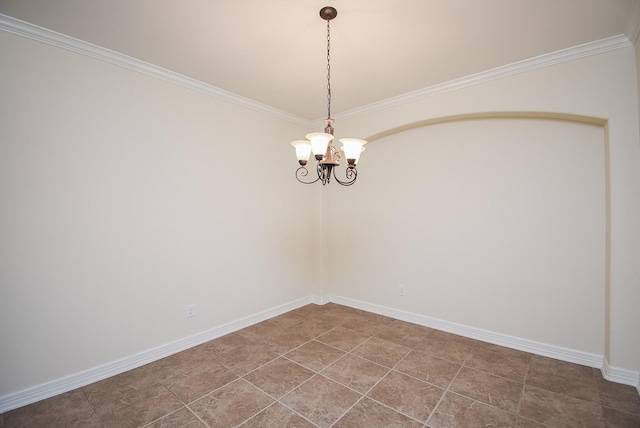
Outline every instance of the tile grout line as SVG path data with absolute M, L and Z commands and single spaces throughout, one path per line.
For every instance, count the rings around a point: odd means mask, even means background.
M 219 389 L 239 379 L 240 379 L 247 383 L 269 397 L 274 400 L 274 401 L 267 406 L 248 418 L 244 420 L 239 424 L 235 426 L 238 427 L 259 415 L 277 403 L 283 406 L 304 419 L 316 427 L 318 427 L 318 425 L 291 407 L 280 401 L 280 399 L 286 396 L 293 391 L 308 382 L 318 374 L 313 370 L 301 364 L 290 359 L 285 354 L 275 353 L 279 356 L 252 370 L 221 387 Z M 253 372 L 280 358 L 285 359 L 304 368 L 313 372 L 313 375 L 291 390 L 282 395 L 282 397 L 277 398 L 248 380 L 243 378 Z M 313 338 L 289 351 L 287 353 L 292 351 L 314 340 Z
M 293 363 L 297 364 L 304 368 L 313 372 L 313 375 L 289 391 L 284 394 L 279 398 L 275 398 L 270 394 L 254 385 L 259 390 L 275 400 L 272 405 L 276 402 L 282 405 L 296 414 L 300 416 L 311 423 L 317 427 L 318 425 L 305 416 L 300 413 L 280 400 L 310 381 L 318 375 L 319 373 L 290 359 L 283 355 L 282 357 Z M 256 413 L 256 415 L 262 412 L 263 411 Z
M 276 402 L 288 409 L 294 413 L 298 415 L 304 419 L 309 422 L 316 427 L 319 427 L 319 425 L 312 421 L 308 418 L 289 406 L 279 400 L 276 401 Z M 284 395 L 283 396 L 283 397 L 287 395 L 288 395 L 288 393 Z
M 462 363 L 460 368 L 450 383 L 445 392 L 438 403 L 434 409 L 435 414 L 435 409 L 439 406 L 445 395 L 450 392 L 454 394 L 486 406 L 495 407 L 504 412 L 508 414 L 514 415 L 516 418 L 520 418 L 519 411 L 519 407 L 517 413 L 513 413 L 508 411 L 476 399 L 455 391 L 450 391 L 450 389 L 456 379 L 464 367 L 470 370 L 475 370 L 494 376 L 498 377 L 502 379 L 509 380 L 513 382 L 520 383 L 504 377 L 495 375 L 491 373 L 481 370 L 473 368 L 467 365 L 470 358 L 466 358 Z M 536 421 L 532 421 L 544 426 L 549 426 L 547 425 Z M 523 388 L 524 391 L 525 384 L 526 383 L 522 382 Z M 529 418 L 525 418 L 524 419 L 531 421 Z M 528 366 L 527 373 L 528 373 L 529 368 Z M 521 397 L 520 403 L 523 397 Z M 526 379 L 526 373 L 525 376 Z
M 329 381 L 334 382 L 356 393 L 360 396 L 356 402 L 342 413 L 330 426 L 334 425 L 339 421 L 363 399 L 366 395 L 339 381 L 330 378 L 324 374 L 322 372 L 337 362 L 350 355 L 387 369 L 387 373 L 370 388 L 366 391 L 368 392 L 373 388 L 392 370 L 377 363 L 360 356 L 351 353 L 352 350 L 356 349 L 374 336 L 370 335 L 367 339 L 350 350 L 346 351 L 332 345 L 325 343 L 317 339 L 343 325 L 339 325 L 314 337 L 308 341 L 286 352 L 286 354 L 281 354 L 281 357 L 289 361 L 313 372 L 315 374 L 293 389 L 282 396 L 281 398 L 286 396 L 303 385 L 310 381 L 317 376 L 321 376 Z M 299 362 L 293 360 L 285 355 L 305 345 L 314 341 L 321 344 L 345 353 L 327 366 L 317 371 Z M 305 419 L 317 426 L 316 424 L 278 399 L 276 401 L 287 408 L 291 410 Z M 365 334 L 359 332 L 355 332 L 361 334 Z M 260 389 L 262 392 L 267 393 Z M 271 395 L 267 394 L 268 395 L 273 398 Z M 401 360 L 404 359 L 405 355 Z
M 392 369 L 381 365 L 366 358 L 352 353 L 351 351 L 357 349 L 372 338 L 376 336 L 370 335 L 367 339 L 350 350 L 346 352 L 344 356 L 337 360 L 329 366 L 322 370 L 324 370 L 334 364 L 341 359 L 349 355 L 359 358 L 385 368 L 387 369 L 387 372 L 364 393 L 361 393 L 346 385 L 339 381 L 331 379 L 325 376 L 326 378 L 339 384 L 353 391 L 357 392 L 360 396 L 358 400 L 351 406 L 343 412 L 340 416 L 330 427 L 334 426 L 336 424 L 359 403 L 366 397 L 367 398 L 372 399 L 365 395 L 372 390 L 376 386 L 390 373 Z
M 425 426 L 426 426 L 436 413 L 436 411 L 444 399 L 447 394 L 448 394 L 451 387 L 458 376 L 464 367 L 468 359 L 469 358 L 465 358 L 465 359 L 447 387 L 444 391 L 438 402 L 434 407 L 431 413 L 425 422 Z
M 527 383 L 527 380 L 529 376 L 531 368 L 531 357 L 529 357 L 529 360 L 523 381 L 522 392 L 520 399 L 517 406 L 516 413 L 517 416 L 520 417 L 520 413 L 522 405 L 523 400 L 524 400 Z
M 411 350 L 401 358 L 395 363 L 393 367 L 389 368 L 388 372 L 369 389 L 363 396 L 391 410 L 407 417 L 423 425 L 423 427 L 426 423 L 426 420 L 424 422 L 419 420 L 414 417 L 403 412 L 375 399 L 371 397 L 366 395 L 370 392 L 383 380 L 393 371 L 400 374 L 405 375 L 404 373 L 400 372 L 395 369 L 402 361 L 406 359 L 413 350 L 412 348 L 404 347 Z M 425 382 L 424 381 L 408 375 L 406 375 L 421 382 Z M 427 419 L 428 421 L 430 415 Z
M 210 428 L 210 426 L 194 411 L 191 408 L 188 404 L 185 404 L 185 406 L 197 419 L 198 420 L 203 423 L 205 427 Z
M 412 348 L 379 338 L 372 334 L 367 340 L 355 347 L 344 356 L 339 359 L 341 359 L 349 355 L 362 359 L 387 369 L 387 372 L 364 393 L 355 390 L 349 386 L 344 384 L 339 381 L 329 378 L 327 378 L 357 393 L 361 394 L 360 398 L 336 420 L 332 426 L 339 422 L 342 418 L 360 402 L 365 398 L 366 398 L 391 410 L 397 413 L 407 417 L 423 425 L 427 423 L 419 420 L 414 417 L 403 412 L 373 398 L 367 395 L 370 392 L 393 371 L 403 375 L 405 374 L 394 369 L 414 350 Z M 358 348 L 372 338 L 376 339 L 409 349 L 409 351 L 394 364 L 391 368 L 382 365 L 359 355 L 350 352 Z M 408 375 L 407 376 L 424 383 L 424 381 Z M 432 386 L 438 387 L 436 384 Z

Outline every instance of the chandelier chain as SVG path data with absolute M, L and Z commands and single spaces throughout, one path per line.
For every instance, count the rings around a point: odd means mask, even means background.
M 331 75 L 330 70 L 331 72 L 330 61 L 330 22 L 331 21 L 327 20 L 327 111 L 328 111 L 327 115 L 327 119 L 331 119 L 331 84 L 330 79 Z

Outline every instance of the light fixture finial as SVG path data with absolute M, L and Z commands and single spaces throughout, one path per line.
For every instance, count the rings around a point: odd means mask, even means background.
M 330 6 L 324 6 L 320 11 L 320 17 L 324 20 L 330 21 L 330 20 L 334 19 L 337 15 L 337 10 L 334 8 Z

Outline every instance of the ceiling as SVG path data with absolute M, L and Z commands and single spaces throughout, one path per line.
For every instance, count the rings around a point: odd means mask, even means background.
M 127 55 L 267 105 L 307 120 L 315 120 L 326 117 L 326 22 L 319 17 L 319 10 L 328 3 L 338 10 L 338 17 L 331 22 L 331 63 L 332 115 L 544 54 L 623 34 L 634 43 L 640 24 L 640 0 L 330 0 L 104 0 L 1 0 L 0 13 Z

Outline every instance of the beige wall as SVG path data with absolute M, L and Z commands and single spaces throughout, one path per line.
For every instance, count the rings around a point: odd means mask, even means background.
M 306 129 L 123 68 L 0 31 L 2 51 L 0 90 L 0 361 L 0 396 L 99 366 L 318 292 L 314 281 L 310 223 L 316 195 L 294 181 L 295 155 L 286 143 L 305 133 Z M 186 319 L 184 307 L 191 302 L 196 304 L 196 317 Z
M 602 356 L 604 349 L 605 237 L 605 160 L 604 129 L 598 126 L 537 119 L 474 119 L 467 120 L 423 127 L 399 133 L 373 142 L 363 156 L 356 198 L 352 201 L 352 191 L 337 191 L 331 194 L 330 221 L 334 239 L 343 252 L 332 260 L 332 267 L 337 273 L 330 283 L 335 294 L 481 329 Z M 405 285 L 406 297 L 399 296 L 399 284 Z
M 507 77 L 336 121 L 336 129 L 340 136 L 370 136 L 430 119 L 495 112 L 546 112 L 606 119 L 606 142 L 589 128 L 568 130 L 589 134 L 576 140 L 564 138 L 564 125 L 522 123 L 515 130 L 500 123 L 450 123 L 404 132 L 369 143 L 360 161 L 358 191 L 333 188 L 328 192 L 328 218 L 333 221 L 326 247 L 333 276 L 325 285 L 331 292 L 351 298 L 537 341 L 589 352 L 603 352 L 610 366 L 640 372 L 640 288 L 637 283 L 640 277 L 640 149 L 634 48 L 629 47 Z M 547 149 L 531 153 L 550 176 L 530 164 L 512 164 L 512 143 L 523 144 L 521 151 Z M 408 296 L 399 298 L 395 289 L 400 282 L 406 284 Z M 516 187 L 526 187 L 536 192 L 528 200 Z M 610 178 L 603 203 L 604 166 Z M 511 133 L 506 140 L 493 138 L 495 131 Z M 500 257 L 510 262 L 497 273 Z M 503 188 L 510 177 L 517 189 Z M 355 259 L 355 269 L 341 258 Z M 581 217 L 580 209 L 590 210 Z

